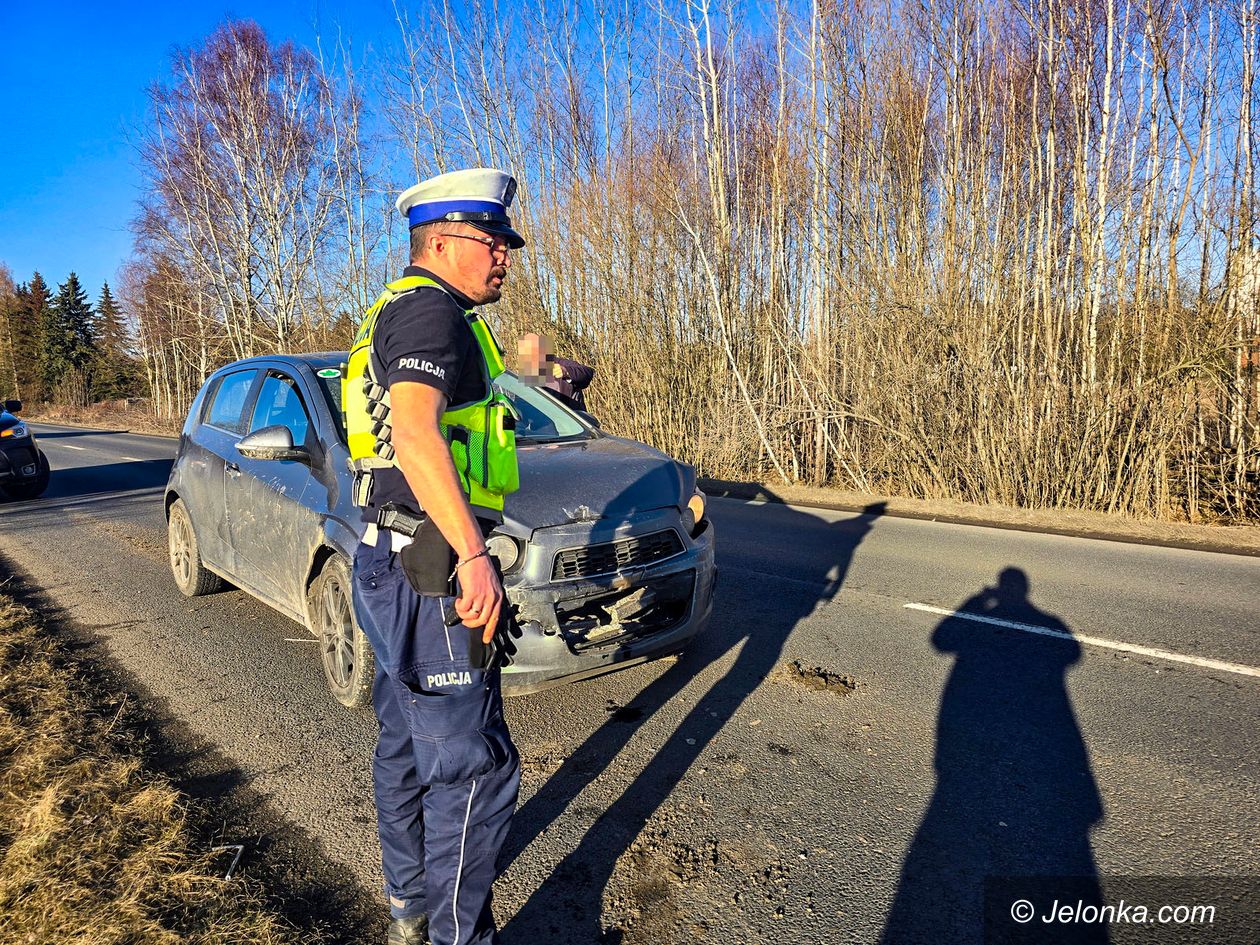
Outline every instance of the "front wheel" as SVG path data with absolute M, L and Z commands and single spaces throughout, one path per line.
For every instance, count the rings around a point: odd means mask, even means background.
M 351 568 L 341 555 L 335 554 L 329 558 L 309 591 L 308 610 L 311 630 L 318 638 L 325 677 L 334 698 L 346 707 L 357 708 L 370 704 L 375 671 L 375 660 L 372 648 L 354 616 L 351 591 Z
M 190 515 L 182 499 L 176 499 L 170 508 L 168 519 L 168 544 L 171 569 L 177 588 L 186 596 L 192 597 L 216 592 L 224 586 L 223 580 L 205 567 L 200 557 L 198 545 Z

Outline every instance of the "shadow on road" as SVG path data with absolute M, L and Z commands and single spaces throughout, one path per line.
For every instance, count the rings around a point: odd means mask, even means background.
M 165 486 L 174 460 L 166 458 L 151 460 L 118 462 L 99 465 L 83 466 L 52 470 L 49 487 L 41 498 L 46 499 L 68 498 L 112 492 L 123 492 Z
M 165 487 L 174 459 L 162 459 L 130 461 L 52 469 L 48 488 L 41 496 L 31 499 L 14 499 L 6 497 L 0 490 L 0 507 L 7 513 L 19 513 L 29 509 L 33 512 L 55 506 L 58 500 L 71 500 L 89 497 L 106 500 L 113 495 L 121 496 L 140 491 Z
M 931 639 L 935 649 L 956 659 L 940 700 L 935 756 L 936 786 L 929 807 L 910 845 L 881 941 L 888 945 L 980 940 L 985 877 L 1078 876 L 1085 903 L 1102 902 L 1089 831 L 1103 819 L 1103 805 L 1066 686 L 1066 671 L 1081 658 L 1081 644 L 949 616 L 936 627 Z M 958 611 L 1071 633 L 1057 617 L 1039 610 L 1028 600 L 1029 579 L 1023 570 L 1008 566 L 998 576 L 997 584 L 968 599 Z M 1102 945 L 1110 940 L 1105 925 L 1058 926 L 1080 945 Z M 1038 924 L 1039 941 L 1057 941 L 1052 926 Z
M 505 943 L 547 941 L 619 943 L 625 930 L 601 927 L 602 894 L 620 858 L 740 705 L 777 668 L 785 642 L 798 623 L 838 592 L 845 579 L 855 551 L 884 511 L 884 503 L 873 503 L 858 515 L 830 524 L 828 534 L 806 566 L 778 584 L 777 597 L 742 607 L 734 618 L 723 621 L 717 613 L 711 627 L 676 664 L 647 686 L 628 706 L 618 709 L 565 760 L 544 786 L 518 810 L 503 858 L 509 863 L 553 823 L 588 784 L 601 774 L 656 711 L 676 697 L 706 665 L 738 648 L 733 664 L 698 700 L 644 768 L 597 819 L 574 850 L 568 854 L 502 931 Z M 644 909 L 639 932 L 658 941 L 673 941 L 672 911 L 668 903 L 657 902 Z M 784 507 L 778 513 L 777 526 L 790 528 L 795 515 L 817 532 L 819 519 Z

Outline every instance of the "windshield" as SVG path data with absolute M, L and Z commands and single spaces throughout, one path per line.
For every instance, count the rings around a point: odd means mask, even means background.
M 535 441 L 546 441 L 558 439 L 587 438 L 591 437 L 591 428 L 578 418 L 577 414 L 539 390 L 528 386 L 511 372 L 504 372 L 494 382 L 495 386 L 508 397 L 519 416 L 516 432 L 517 438 Z
M 560 439 L 584 439 L 592 436 L 592 428 L 582 421 L 575 413 L 540 391 L 528 386 L 511 372 L 504 372 L 495 382 L 495 387 L 508 397 L 520 418 L 516 430 L 517 438 L 537 442 L 542 442 Z M 341 383 L 339 370 L 326 368 L 315 372 L 332 413 L 340 428 L 341 414 Z

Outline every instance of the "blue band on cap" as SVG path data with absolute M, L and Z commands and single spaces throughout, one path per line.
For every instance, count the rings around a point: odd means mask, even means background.
M 447 214 L 453 212 L 471 212 L 495 214 L 507 220 L 503 204 L 495 201 L 461 200 L 430 201 L 414 205 L 408 209 L 407 215 L 410 226 L 440 220 Z

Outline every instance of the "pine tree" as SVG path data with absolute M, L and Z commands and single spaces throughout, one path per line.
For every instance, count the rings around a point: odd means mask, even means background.
M 18 309 L 17 287 L 14 285 L 9 268 L 0 262 L 0 395 L 5 399 L 18 396 L 18 382 L 15 357 L 15 325 Z
M 97 352 L 93 394 L 93 400 L 117 399 L 136 395 L 143 386 L 141 380 L 142 371 L 135 354 L 135 343 L 123 314 L 106 281 L 103 286 L 96 307 L 95 331 Z
M 18 286 L 9 325 L 11 338 L 15 390 L 14 395 L 22 400 L 37 401 L 46 399 L 47 391 L 43 382 L 43 348 L 44 332 L 50 316 L 50 292 L 40 273 L 36 271 L 28 284 Z
M 92 331 L 93 312 L 76 274 L 71 272 L 66 282 L 62 284 L 45 323 L 43 373 L 44 382 L 57 401 L 77 406 L 87 406 L 91 387 L 91 371 L 97 354 Z

